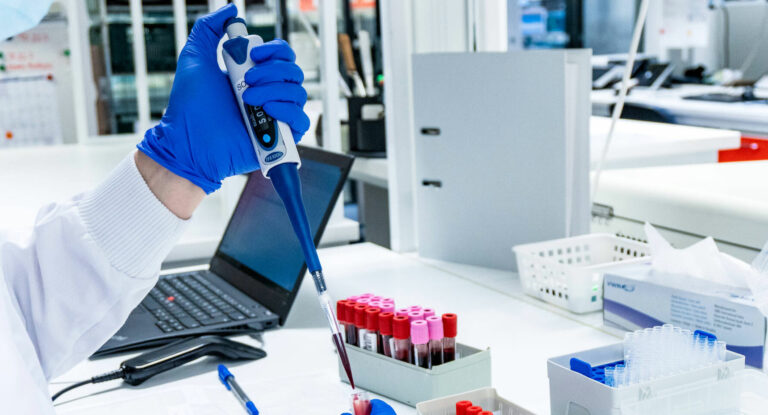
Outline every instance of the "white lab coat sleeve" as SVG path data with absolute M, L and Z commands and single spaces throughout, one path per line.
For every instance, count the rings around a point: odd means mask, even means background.
M 21 318 L 46 380 L 56 377 L 93 353 L 120 328 L 132 310 L 155 284 L 161 263 L 184 229 L 186 222 L 176 217 L 155 197 L 142 178 L 131 155 L 123 160 L 106 181 L 95 189 L 64 203 L 48 205 L 39 212 L 32 232 L 19 241 L 6 243 L 0 247 L 0 263 L 11 303 Z

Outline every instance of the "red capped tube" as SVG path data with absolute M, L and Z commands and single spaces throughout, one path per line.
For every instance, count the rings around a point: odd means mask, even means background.
M 443 335 L 443 363 L 451 362 L 457 358 L 456 349 L 457 323 L 457 315 L 453 313 L 447 313 L 442 315 Z

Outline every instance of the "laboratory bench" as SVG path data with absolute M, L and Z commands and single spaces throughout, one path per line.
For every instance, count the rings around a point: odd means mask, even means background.
M 400 254 L 369 243 L 321 249 L 319 253 L 326 273 L 330 293 L 338 299 L 368 291 L 395 298 L 399 305 L 419 304 L 435 308 L 439 312 L 456 312 L 459 319 L 458 341 L 479 348 L 490 347 L 493 385 L 503 397 L 538 414 L 549 414 L 549 392 L 546 365 L 547 358 L 577 351 L 619 342 L 619 333 L 603 327 L 600 313 L 576 315 L 524 295 L 516 273 L 421 258 L 413 254 Z M 348 409 L 349 386 L 340 381 L 337 361 L 325 322 L 319 311 L 311 279 L 305 277 L 293 309 L 284 327 L 263 333 L 261 341 L 244 335 L 235 339 L 266 349 L 267 358 L 255 362 L 230 364 L 230 369 L 262 413 L 336 414 Z M 215 370 L 217 360 L 208 360 L 159 375 L 137 388 L 122 385 L 119 381 L 85 386 L 63 395 L 56 404 L 59 414 L 96 414 L 108 409 L 112 415 L 143 413 L 241 413 L 236 400 L 219 382 Z M 52 394 L 72 382 L 115 369 L 128 355 L 83 362 L 53 381 L 50 387 Z M 388 399 L 399 415 L 415 414 L 414 409 Z M 195 412 L 182 412 L 194 405 Z M 206 407 L 217 408 L 209 412 L 203 411 Z M 168 412 L 159 412 L 160 407 L 168 408 Z
M 741 102 L 718 102 L 684 99 L 688 96 L 716 93 L 733 94 L 737 95 L 743 93 L 743 88 L 708 85 L 690 85 L 686 84 L 669 89 L 654 90 L 641 88 L 635 88 L 627 95 L 626 103 L 635 104 L 662 110 L 669 114 L 677 124 L 737 130 L 747 135 L 768 137 L 768 105 L 763 101 Z M 612 90 L 596 90 L 591 93 L 593 115 L 609 116 L 611 107 L 617 102 L 616 92 Z
M 103 181 L 116 165 L 134 149 L 140 137 L 104 138 L 105 142 L 83 145 L 76 144 L 44 147 L 12 148 L 0 151 L 0 228 L 0 240 L 4 233 L 31 227 L 40 208 L 51 202 L 68 200 L 75 195 L 93 188 Z M 190 220 L 190 224 L 180 241 L 169 254 L 166 262 L 187 262 L 210 258 L 216 249 L 246 180 L 246 176 L 235 176 L 224 181 L 221 189 L 205 199 Z M 334 215 L 325 230 L 321 245 L 337 245 L 359 240 L 359 224 L 355 221 Z

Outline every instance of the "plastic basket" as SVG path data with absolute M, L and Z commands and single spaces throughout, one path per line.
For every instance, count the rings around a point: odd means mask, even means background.
M 512 249 L 516 255 L 519 274 L 524 293 L 577 313 L 591 312 L 602 309 L 602 286 L 604 273 L 617 266 L 648 261 L 650 253 L 648 244 L 608 234 L 592 234 L 580 236 L 516 246 Z
M 488 387 L 432 400 L 419 403 L 416 406 L 417 415 L 456 415 L 455 403 L 461 401 L 470 401 L 475 405 L 480 406 L 484 409 L 500 415 L 533 415 L 533 412 L 526 410 L 499 396 L 494 388 Z

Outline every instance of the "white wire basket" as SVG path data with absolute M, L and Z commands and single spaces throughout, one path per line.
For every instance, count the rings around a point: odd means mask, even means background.
M 519 274 L 524 293 L 569 310 L 575 313 L 586 313 L 602 309 L 603 299 L 603 276 L 606 271 L 621 265 L 650 261 L 650 250 L 646 243 L 619 237 L 609 234 L 590 234 L 579 236 L 515 246 L 513 250 L 516 255 Z

